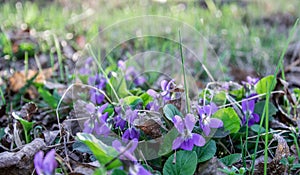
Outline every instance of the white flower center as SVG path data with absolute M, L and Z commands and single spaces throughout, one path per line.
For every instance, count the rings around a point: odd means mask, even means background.
M 204 125 L 208 125 L 210 122 L 210 117 L 204 114 L 201 115 L 202 119 Z

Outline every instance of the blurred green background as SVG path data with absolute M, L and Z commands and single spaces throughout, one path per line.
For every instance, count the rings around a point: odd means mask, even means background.
M 82 49 L 86 43 L 95 37 L 102 29 L 115 23 L 130 18 L 145 15 L 154 15 L 167 16 L 184 22 L 192 26 L 206 38 L 213 47 L 213 51 L 209 50 L 203 52 L 215 52 L 221 61 L 226 60 L 227 65 L 223 65 L 222 70 L 228 74 L 229 79 L 241 80 L 244 76 L 234 76 L 240 72 L 251 75 L 254 74 L 263 75 L 272 73 L 276 63 L 287 39 L 289 30 L 299 16 L 300 1 L 296 0 L 256 0 L 242 1 L 220 0 L 193 0 L 195 1 L 159 0 L 122 1 L 114 0 L 89 0 L 85 1 L 75 0 L 55 0 L 51 1 L 1 1 L 0 10 L 0 39 L 1 59 L 10 59 L 14 61 L 25 58 L 25 50 L 30 57 L 36 54 L 43 54 L 54 57 L 60 55 L 56 44 L 60 44 L 63 49 L 67 42 L 74 51 L 70 56 L 76 61 L 74 57 L 74 52 Z M 138 49 L 147 50 L 153 47 L 159 47 L 164 46 L 164 51 L 167 50 L 172 54 L 172 49 L 178 51 L 178 48 L 168 44 L 168 41 L 163 41 L 156 38 L 149 38 L 149 40 L 140 44 L 131 43 L 131 49 L 120 47 L 115 49 L 111 56 L 115 59 L 119 59 L 124 55 L 132 54 L 130 50 L 134 50 Z M 68 63 L 66 60 L 69 55 L 64 53 L 61 57 L 61 61 Z M 51 62 L 50 66 L 55 64 L 55 58 Z M 24 30 L 28 36 L 24 36 Z M 56 42 L 55 38 L 60 42 Z M 297 37 L 293 40 L 296 41 Z

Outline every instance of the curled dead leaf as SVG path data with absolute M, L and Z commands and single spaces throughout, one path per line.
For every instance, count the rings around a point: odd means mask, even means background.
M 155 113 L 152 113 L 148 112 L 146 113 L 141 113 L 139 114 L 139 118 L 134 121 L 134 125 L 138 128 L 140 129 L 147 135 L 154 139 L 159 137 L 162 136 L 161 129 L 167 130 L 164 126 L 161 120 L 161 116 Z

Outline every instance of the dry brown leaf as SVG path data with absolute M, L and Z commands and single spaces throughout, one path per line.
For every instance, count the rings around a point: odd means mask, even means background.
M 133 124 L 138 128 L 140 129 L 147 135 L 154 139 L 159 137 L 162 135 L 161 130 L 162 129 L 167 130 L 164 126 L 161 120 L 161 116 L 159 114 L 147 112 L 148 113 L 139 113 L 139 117 L 138 118 L 134 120 Z
M 25 71 L 23 71 L 15 72 L 9 79 L 9 81 L 10 89 L 15 92 L 19 91 L 26 83 L 26 82 L 34 76 L 38 71 L 34 70 L 28 70 L 27 76 L 26 78 Z M 45 69 L 41 72 L 39 72 L 34 82 L 39 83 L 45 83 L 45 80 L 51 77 L 52 75 L 52 68 L 48 68 L 46 69 Z
M 160 128 L 160 125 L 153 120 L 151 119 L 149 120 L 148 120 L 144 123 L 142 124 L 144 125 L 135 126 L 140 129 L 147 135 L 154 139 L 162 136 Z

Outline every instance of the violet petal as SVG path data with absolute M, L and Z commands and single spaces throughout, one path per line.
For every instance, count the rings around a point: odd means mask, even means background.
M 210 120 L 209 127 L 212 128 L 219 128 L 223 126 L 223 121 L 219 119 L 215 118 L 211 118 Z
M 204 146 L 206 141 L 205 140 L 201 135 L 193 133 L 192 138 L 194 144 L 201 147 L 202 146 Z

